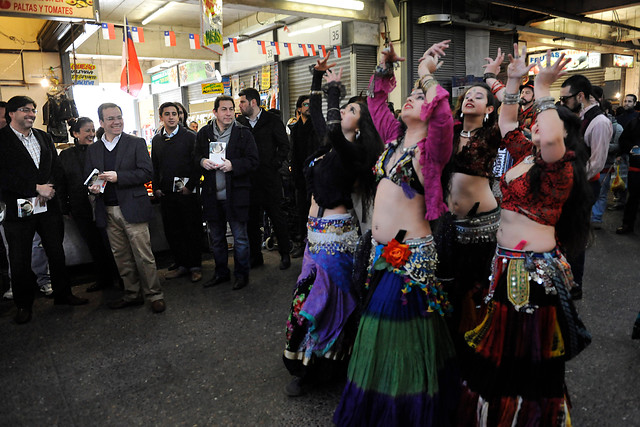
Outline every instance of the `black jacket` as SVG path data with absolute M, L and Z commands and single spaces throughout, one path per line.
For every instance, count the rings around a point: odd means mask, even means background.
M 278 192 L 279 190 L 280 177 L 278 171 L 284 161 L 287 159 L 289 151 L 289 143 L 285 126 L 278 116 L 267 111 L 262 111 L 259 120 L 252 129 L 247 118 L 242 116 L 237 119 L 239 123 L 250 129 L 256 143 L 260 161 L 258 168 L 252 175 L 252 183 L 258 191 L 267 191 L 278 185 Z
M 63 172 L 62 178 L 57 189 L 62 208 L 63 214 L 70 214 L 75 217 L 93 219 L 93 209 L 89 201 L 88 187 L 84 185 L 86 178 L 84 169 L 85 161 L 88 145 L 83 145 L 77 144 L 74 146 L 66 149 L 61 152 L 59 157 Z
M 163 134 L 164 130 L 153 137 L 152 142 L 152 152 L 151 154 L 154 172 L 153 183 L 153 191 L 160 190 L 167 194 L 173 191 L 173 181 L 174 177 L 189 177 L 186 187 L 192 191 L 198 183 L 200 176 L 200 168 L 195 166 L 194 155 L 195 157 L 195 148 L 196 134 L 192 131 L 180 126 L 178 132 L 168 142 Z
M 226 148 L 226 158 L 232 163 L 232 171 L 225 173 L 226 183 L 226 220 L 248 222 L 251 188 L 251 173 L 257 169 L 259 161 L 258 152 L 254 139 L 248 128 L 234 122 L 230 138 Z M 200 129 L 197 135 L 195 160 L 204 177 L 201 194 L 204 218 L 213 222 L 222 218 L 217 208 L 215 170 L 206 170 L 200 166 L 200 160 L 209 158 L 209 142 L 216 141 L 213 130 L 214 122 L 210 122 Z
M 26 148 L 8 125 L 0 130 L 0 187 L 3 199 L 7 206 L 5 221 L 16 221 L 21 220 L 17 215 L 17 198 L 30 198 L 38 196 L 36 189 L 36 184 L 45 184 L 50 183 L 56 186 L 61 178 L 62 171 L 56 149 L 50 135 L 38 129 L 32 129 L 35 136 L 39 143 L 41 151 L 39 168 L 37 168 Z M 57 195 L 47 203 L 47 213 L 61 214 Z
M 118 145 L 115 166 L 115 171 L 117 175 L 117 184 L 108 183 L 107 185 L 115 185 L 119 206 L 126 221 L 130 223 L 142 223 L 150 221 L 152 214 L 151 205 L 145 184 L 152 180 L 153 174 L 152 164 L 145 140 L 122 132 Z M 104 143 L 100 140 L 88 147 L 85 163 L 84 174 L 87 177 L 94 168 L 104 172 Z M 101 227 L 106 227 L 107 221 L 106 208 L 101 194 L 96 199 L 95 212 L 96 226 Z
M 303 170 L 305 166 L 305 160 L 315 152 L 320 147 L 320 142 L 314 128 L 313 121 L 309 118 L 305 123 L 300 119 L 292 126 L 290 138 L 291 140 L 291 169 L 293 177 L 299 181 L 304 181 L 304 177 Z
M 619 139 L 619 150 L 618 155 L 629 155 L 629 167 L 640 168 L 640 155 L 634 155 L 630 153 L 631 149 L 635 146 L 640 146 L 640 118 L 635 118 L 627 124 Z

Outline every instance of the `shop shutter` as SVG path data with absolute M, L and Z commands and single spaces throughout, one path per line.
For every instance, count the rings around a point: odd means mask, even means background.
M 182 103 L 182 95 L 181 88 L 177 88 L 169 91 L 157 94 L 158 104 L 159 106 L 165 102 L 178 102 Z
M 434 74 L 440 85 L 450 92 L 452 85 L 451 78 L 456 75 L 460 75 L 466 68 L 466 49 L 465 28 L 456 26 L 436 24 L 417 24 L 418 18 L 424 15 L 443 13 L 441 6 L 430 2 L 410 2 L 411 29 L 410 33 L 411 41 L 408 46 L 411 52 L 411 82 L 417 81 L 418 75 L 417 68 L 419 59 L 430 46 L 443 40 L 451 40 L 451 44 L 443 61 L 443 66 Z
M 309 70 L 310 66 L 315 65 L 318 58 L 321 58 L 317 56 L 315 57 L 305 57 L 294 60 L 282 64 L 282 67 L 288 67 L 288 90 L 289 110 L 286 114 L 283 111 L 283 117 L 288 118 L 295 117 L 295 107 L 297 99 L 300 95 L 309 94 L 312 79 L 312 75 Z M 333 68 L 337 70 L 341 67 L 343 68 L 342 79 L 342 83 L 345 85 L 347 97 L 351 97 L 357 93 L 357 89 L 352 91 L 351 84 L 351 47 L 341 49 L 341 58 L 330 57 L 330 61 L 338 64 Z M 323 115 L 326 115 L 326 102 L 323 102 Z
M 378 62 L 377 53 L 377 46 L 354 45 L 352 49 L 355 56 L 356 71 L 357 79 L 357 88 L 354 94 L 359 94 L 361 93 L 366 96 L 366 92 L 369 84 L 370 78 L 373 73 Z
M 491 31 L 489 41 L 489 56 L 493 58 L 497 55 L 498 48 L 500 48 L 503 53 L 505 53 L 505 60 L 504 64 L 508 64 L 508 58 L 506 54 L 513 53 L 513 45 L 516 40 L 513 34 L 508 34 L 503 32 Z
M 187 86 L 187 101 L 189 104 L 193 103 L 197 103 L 198 101 L 211 100 L 215 99 L 216 95 L 208 94 L 202 94 L 202 84 L 211 83 L 217 81 L 214 79 L 210 79 L 195 83 Z
M 559 79 L 555 83 L 551 85 L 550 89 L 551 95 L 557 97 L 560 91 L 562 83 L 571 76 L 580 74 L 588 78 L 592 85 L 597 86 L 603 87 L 605 83 L 605 70 L 604 66 L 599 68 L 587 69 L 582 70 L 570 71 L 564 76 Z

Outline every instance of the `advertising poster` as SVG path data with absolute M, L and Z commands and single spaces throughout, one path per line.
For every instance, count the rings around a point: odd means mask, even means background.
M 222 0 L 201 0 L 201 22 L 202 46 L 216 53 L 221 55 L 223 52 L 222 29 L 223 31 L 222 12 Z
M 0 0 L 0 15 L 11 15 L 31 17 L 43 17 L 47 19 L 55 18 L 76 19 L 95 19 L 93 0 Z
M 96 65 L 88 63 L 71 63 L 70 66 L 71 67 L 72 79 L 74 85 L 89 85 L 94 86 L 98 85 L 98 78 L 97 74 Z

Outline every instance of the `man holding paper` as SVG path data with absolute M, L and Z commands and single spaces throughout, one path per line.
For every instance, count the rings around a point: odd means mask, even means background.
M 228 267 L 228 247 L 226 238 L 227 220 L 234 238 L 234 271 L 235 281 L 233 289 L 240 289 L 247 286 L 250 268 L 250 255 L 247 222 L 249 218 L 249 210 L 251 185 L 250 176 L 258 167 L 258 150 L 250 130 L 235 121 L 235 105 L 232 97 L 220 96 L 214 102 L 215 119 L 211 121 L 198 132 L 196 144 L 196 160 L 203 171 L 204 179 L 202 190 L 202 200 L 204 216 L 208 222 L 216 267 L 214 277 L 203 286 L 210 287 L 230 280 L 230 271 Z
M 61 170 L 55 146 L 48 134 L 33 127 L 37 111 L 35 102 L 27 96 L 16 96 L 7 101 L 6 118 L 10 125 L 0 129 L 0 186 L 6 206 L 5 233 L 9 249 L 9 260 L 11 268 L 14 301 L 18 310 L 14 320 L 19 324 L 30 322 L 32 315 L 32 308 L 36 287 L 35 276 L 31 269 L 32 242 L 36 231 L 41 237 L 43 246 L 49 259 L 50 271 L 52 281 L 54 304 L 73 305 L 87 304 L 88 300 L 74 296 L 71 291 L 70 280 L 65 264 L 65 256 L 63 247 L 64 231 L 63 219 L 57 199 L 54 185 L 60 178 Z
M 96 183 L 88 188 L 96 196 L 95 211 L 96 226 L 106 227 L 113 254 L 121 277 L 124 283 L 124 293 L 123 297 L 108 304 L 110 308 L 115 309 L 143 305 L 145 296 L 151 303 L 151 308 L 154 313 L 163 312 L 166 308 L 163 293 L 159 283 L 154 255 L 151 249 L 150 237 L 148 224 L 151 218 L 152 210 L 145 184 L 152 179 L 153 172 L 152 163 L 144 140 L 123 132 L 123 124 L 122 110 L 116 104 L 104 103 L 99 106 L 98 113 L 100 124 L 104 131 L 103 137 L 87 148 L 84 171 L 86 176 L 93 174 L 94 169 L 99 171 L 98 180 L 104 180 L 106 184 L 102 192 L 102 186 Z
M 179 108 L 175 103 L 167 102 L 159 106 L 159 116 L 163 125 L 161 131 L 153 137 L 151 154 L 154 172 L 153 183 L 154 194 L 159 199 L 165 234 L 176 264 L 178 268 L 165 274 L 165 279 L 173 279 L 190 273 L 191 282 L 201 281 L 201 245 L 202 216 L 197 196 L 193 191 L 200 179 L 200 168 L 195 166 L 194 153 L 196 134 L 179 125 Z

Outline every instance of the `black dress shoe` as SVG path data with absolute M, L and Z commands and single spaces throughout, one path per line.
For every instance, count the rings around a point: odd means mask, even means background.
M 251 268 L 256 268 L 261 266 L 264 265 L 264 260 L 261 254 L 259 257 L 253 258 L 251 259 L 250 264 Z
M 303 256 L 304 254 L 305 248 L 306 247 L 302 245 L 297 247 L 291 252 L 291 258 L 299 258 Z
M 575 284 L 573 288 L 570 290 L 570 294 L 573 301 L 582 299 L 583 294 L 582 289 L 582 285 L 579 285 Z
M 63 297 L 56 297 L 54 300 L 54 305 L 67 305 L 76 306 L 81 305 L 88 304 L 89 300 L 85 298 L 81 298 L 76 296 L 72 294 L 70 294 Z
M 289 254 L 283 254 L 281 257 L 281 261 L 279 267 L 280 270 L 284 270 L 288 269 L 291 265 L 291 260 Z
M 244 276 L 238 276 L 240 277 L 236 277 L 236 279 L 234 285 L 232 289 L 234 290 L 238 290 L 243 288 L 247 286 L 248 282 L 248 277 Z
M 32 312 L 26 309 L 20 308 L 18 308 L 17 313 L 14 319 L 17 324 L 24 324 L 29 322 L 32 318 Z
M 207 288 L 226 282 L 230 281 L 230 276 L 220 276 L 216 275 L 210 280 L 204 283 L 202 287 Z
M 97 282 L 94 283 L 86 289 L 86 292 L 90 293 L 92 292 L 96 292 L 104 289 L 110 286 L 109 285 L 109 284 Z
M 140 306 L 144 304 L 144 300 L 142 298 L 131 300 L 125 300 L 123 297 L 122 299 L 109 302 L 108 307 L 112 309 L 120 309 L 128 307 L 136 306 Z
M 628 225 L 623 224 L 623 225 L 617 228 L 616 230 L 616 234 L 620 234 L 620 235 L 624 234 L 628 234 L 633 232 L 633 227 Z

